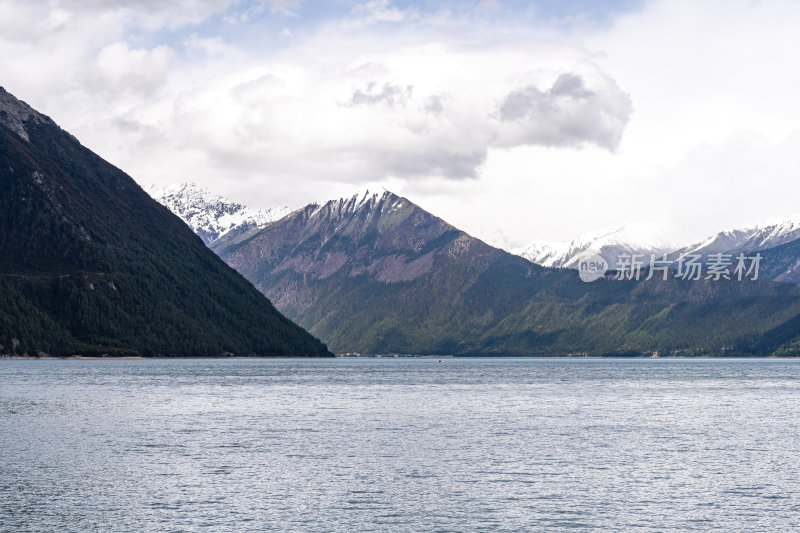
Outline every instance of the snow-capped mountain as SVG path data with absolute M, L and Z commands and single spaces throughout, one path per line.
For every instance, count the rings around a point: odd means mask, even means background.
M 777 247 L 790 242 L 800 239 L 800 214 L 784 219 L 771 219 L 752 227 L 739 229 L 730 229 L 711 236 L 702 241 L 680 249 L 675 254 L 698 254 L 704 257 L 714 253 L 720 253 L 755 252 Z
M 613 269 L 622 254 L 642 255 L 646 263 L 652 253 L 658 256 L 672 251 L 678 247 L 679 232 L 674 228 L 666 224 L 646 223 L 629 223 L 622 225 L 591 232 L 572 240 L 559 242 L 535 241 L 524 247 L 511 251 L 516 254 L 542 266 L 574 268 L 580 254 L 589 251 L 599 253 Z
M 241 234 L 253 228 L 263 226 L 282 218 L 292 211 L 287 207 L 278 207 L 261 210 L 256 210 L 228 200 L 195 183 L 182 183 L 160 188 L 151 188 L 147 191 L 153 198 L 179 216 L 209 246 L 222 236 Z
M 800 239 L 800 215 L 782 219 L 772 219 L 751 227 L 725 230 L 688 246 L 682 245 L 680 232 L 666 224 L 638 223 L 619 226 L 593 232 L 569 241 L 551 242 L 538 240 L 520 248 L 509 250 L 513 253 L 542 266 L 574 268 L 578 257 L 585 251 L 599 252 L 612 269 L 621 254 L 641 255 L 646 265 L 652 253 L 659 257 L 666 253 L 675 259 L 685 254 L 697 254 L 703 257 L 716 253 L 755 252 L 777 247 Z
M 332 213 L 337 213 L 341 215 L 351 214 L 365 206 L 371 204 L 375 204 L 381 197 L 392 195 L 389 191 L 383 190 L 379 191 L 374 189 L 365 188 L 355 192 L 352 194 L 335 200 L 331 200 L 323 202 L 312 202 L 309 206 L 317 206 L 317 210 L 315 214 L 321 210 L 326 209 Z

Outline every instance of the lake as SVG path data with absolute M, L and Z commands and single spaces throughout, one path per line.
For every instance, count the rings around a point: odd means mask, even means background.
M 800 529 L 800 360 L 622 359 L 383 359 L 87 360 L 0 360 L 0 531 L 702 531 L 787 531 Z

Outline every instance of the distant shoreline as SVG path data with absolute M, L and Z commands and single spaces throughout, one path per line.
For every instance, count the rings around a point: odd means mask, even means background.
M 41 356 L 0 355 L 0 360 L 167 360 L 190 359 L 226 360 L 233 359 L 332 359 L 337 358 L 332 356 L 299 356 L 295 355 L 287 356 L 86 356 L 82 355 L 56 356 L 49 355 Z
M 40 356 L 0 355 L 0 360 L 193 360 L 197 359 L 210 360 L 284 359 L 404 359 L 472 359 L 476 358 L 495 359 L 627 359 L 635 360 L 654 359 L 719 359 L 723 360 L 744 359 L 800 359 L 800 356 L 778 356 L 774 355 L 756 356 L 751 355 L 741 356 L 720 355 L 716 356 L 709 355 L 693 356 L 680 355 L 655 357 L 648 355 L 635 356 L 625 355 L 482 355 L 410 355 L 388 354 L 375 354 L 371 355 L 336 355 L 332 357 L 310 356 L 167 356 L 88 356 L 81 355 L 61 356 Z

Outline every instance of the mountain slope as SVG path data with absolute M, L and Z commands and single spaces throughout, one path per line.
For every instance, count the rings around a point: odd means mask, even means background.
M 147 191 L 155 200 L 164 205 L 177 215 L 208 245 L 225 235 L 237 235 L 256 227 L 265 225 L 281 218 L 291 211 L 286 207 L 279 207 L 262 210 L 254 210 L 214 194 L 209 190 L 194 183 L 183 183 L 161 188 L 152 188 Z
M 637 354 L 653 353 L 693 355 L 767 354 L 761 348 L 769 345 L 771 354 L 794 354 L 800 330 L 776 342 L 777 334 L 753 341 L 765 332 L 778 331 L 800 315 L 800 288 L 771 282 L 693 282 L 673 280 L 581 282 L 574 270 L 545 268 L 485 244 L 400 197 L 388 192 L 362 195 L 307 206 L 270 225 L 233 237 L 220 239 L 212 248 L 229 264 L 241 272 L 274 301 L 277 307 L 339 352 L 480 355 Z
M 328 355 L 325 346 L 280 314 L 254 287 L 210 252 L 182 221 L 148 196 L 130 177 L 97 156 L 50 120 L 0 88 L 0 305 L 0 353 L 69 355 L 86 354 L 187 356 L 235 354 L 240 355 Z
M 781 282 L 800 284 L 800 239 L 772 248 L 758 252 L 763 256 L 760 274 L 764 279 L 770 279 Z

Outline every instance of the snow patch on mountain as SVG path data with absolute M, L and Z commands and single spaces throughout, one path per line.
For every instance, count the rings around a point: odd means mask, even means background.
M 682 231 L 667 222 L 631 222 L 622 225 L 606 228 L 588 233 L 572 240 L 557 242 L 537 240 L 525 246 L 510 250 L 513 253 L 542 266 L 575 268 L 579 255 L 588 251 L 599 253 L 613 268 L 622 254 L 642 255 L 645 263 L 649 262 L 651 254 L 658 256 L 671 252 L 679 246 Z
M 536 240 L 525 246 L 508 250 L 541 266 L 575 268 L 578 256 L 587 251 L 598 252 L 613 268 L 622 254 L 640 255 L 646 265 L 653 254 L 657 257 L 667 254 L 674 259 L 686 254 L 697 254 L 704 258 L 715 253 L 755 252 L 777 247 L 800 238 L 800 214 L 786 219 L 773 218 L 751 227 L 725 230 L 688 246 L 681 244 L 688 241 L 680 230 L 668 223 L 630 223 L 589 233 L 572 240 L 559 242 Z
M 783 219 L 777 218 L 770 219 L 751 227 L 736 229 L 729 229 L 713 235 L 702 241 L 685 247 L 678 251 L 679 254 L 697 254 L 704 256 L 715 253 L 755 252 L 777 247 L 800 238 L 800 214 Z
M 261 210 L 256 210 L 228 200 L 195 183 L 180 183 L 161 188 L 153 187 L 147 190 L 152 197 L 182 219 L 209 246 L 221 237 L 243 233 L 253 228 L 263 226 L 282 218 L 292 211 L 287 207 L 278 207 Z

